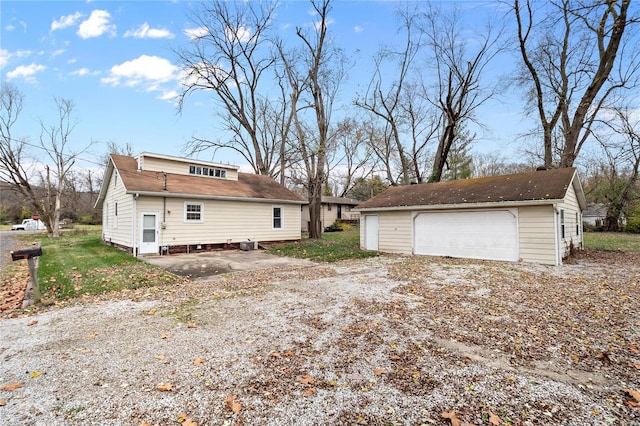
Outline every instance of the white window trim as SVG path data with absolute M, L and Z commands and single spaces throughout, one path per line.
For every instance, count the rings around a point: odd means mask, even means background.
M 272 218 L 271 222 L 272 226 L 272 230 L 274 230 L 279 231 L 284 229 L 284 209 L 282 206 L 274 205 L 271 210 L 272 210 Z M 274 211 L 276 208 L 280 209 L 280 227 L 276 227 L 274 226 L 275 218 Z
M 114 211 L 113 228 L 117 229 L 118 225 L 118 201 L 114 202 Z
M 183 219 L 184 223 L 204 223 L 204 203 L 200 202 L 186 201 L 184 202 L 183 215 Z M 187 206 L 189 205 L 199 205 L 200 207 L 200 220 L 187 219 Z

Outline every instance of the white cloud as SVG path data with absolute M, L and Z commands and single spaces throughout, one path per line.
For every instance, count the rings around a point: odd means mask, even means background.
M 64 53 L 65 51 L 65 49 L 59 49 L 52 52 L 51 56 L 55 57 L 60 55 Z
M 19 66 L 12 71 L 7 72 L 7 79 L 16 79 L 21 78 L 27 81 L 31 82 L 35 81 L 35 74 L 45 70 L 46 66 L 41 65 L 33 63 L 27 66 Z
M 125 32 L 124 37 L 145 38 L 167 38 L 172 39 L 176 36 L 168 30 L 163 28 L 150 28 L 149 24 L 145 22 L 141 26 L 134 30 L 129 30 Z
M 69 73 L 70 75 L 83 76 L 88 75 L 89 73 L 89 69 L 84 67 L 77 70 L 73 71 Z
M 116 26 L 109 23 L 111 16 L 106 10 L 93 10 L 89 18 L 83 21 L 80 25 L 77 34 L 84 39 L 98 37 L 106 33 L 115 34 Z
M 163 92 L 161 96 L 159 96 L 159 99 L 164 100 L 171 101 L 175 101 L 179 95 L 175 90 L 170 90 L 172 91 L 167 91 Z
M 24 58 L 29 56 L 34 53 L 30 50 L 18 50 L 12 53 L 5 49 L 0 49 L 0 66 L 3 67 L 7 64 L 12 57 Z
M 10 56 L 9 52 L 5 49 L 0 49 L 0 67 L 3 67 L 8 63 Z
M 327 27 L 335 23 L 335 20 L 333 19 L 328 19 L 324 22 Z M 318 21 L 314 22 L 314 28 L 317 30 L 319 30 L 322 24 L 322 22 L 321 21 Z
M 355 26 L 354 28 L 354 32 L 359 33 L 363 32 L 363 27 L 359 26 Z
M 250 30 L 243 26 L 241 26 L 234 30 L 231 26 L 226 28 L 225 33 L 227 40 L 232 41 L 245 42 L 249 40 L 251 36 Z
M 179 72 L 178 68 L 165 58 L 154 56 L 143 55 L 135 59 L 112 67 L 110 71 L 109 76 L 101 79 L 102 83 L 114 86 L 124 85 L 129 87 L 142 86 L 147 90 L 161 90 L 156 86 L 160 83 L 165 83 L 177 80 L 179 79 Z
M 4 29 L 7 31 L 11 31 L 15 30 L 16 27 L 12 24 L 9 24 L 4 27 Z
M 82 16 L 81 12 L 77 12 L 74 14 L 65 16 L 61 16 L 59 20 L 54 20 L 51 24 L 50 31 L 54 31 L 66 28 L 74 25 Z
M 205 36 L 208 32 L 207 28 L 203 27 L 197 27 L 199 28 L 186 29 L 182 32 L 190 38 L 192 40 Z

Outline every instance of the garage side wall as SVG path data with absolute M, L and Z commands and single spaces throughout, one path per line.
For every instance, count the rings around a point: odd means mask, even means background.
M 524 261 L 556 265 L 555 246 L 554 210 L 552 205 L 519 207 L 519 246 L 520 258 Z
M 563 252 L 563 257 L 569 256 L 571 247 L 575 249 L 582 249 L 582 225 L 581 212 L 575 191 L 572 184 L 570 185 L 567 191 L 564 201 L 558 204 L 558 209 L 560 210 L 561 214 L 559 221 L 561 228 L 564 224 L 564 238 L 561 237 L 561 249 Z M 562 219 L 562 214 L 564 217 L 564 222 Z

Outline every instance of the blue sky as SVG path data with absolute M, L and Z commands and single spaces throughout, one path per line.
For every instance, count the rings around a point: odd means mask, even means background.
M 75 114 L 78 124 L 71 137 L 75 146 L 80 147 L 93 140 L 100 143 L 82 157 L 98 159 L 105 151 L 105 142 L 113 141 L 120 145 L 131 144 L 137 152 L 147 151 L 180 156 L 185 143 L 194 135 L 213 138 L 218 131 L 212 102 L 205 95 L 189 97 L 182 115 L 178 114 L 173 98 L 181 88 L 174 50 L 189 43 L 188 31 L 194 28 L 188 14 L 201 3 L 182 1 L 4 1 L 0 2 L 1 22 L 0 62 L 3 82 L 11 82 L 25 94 L 25 107 L 14 135 L 29 137 L 32 143 L 38 142 L 40 131 L 39 119 L 48 124 L 57 118 L 53 97 L 72 99 L 76 105 Z M 348 109 L 356 91 L 368 82 L 371 59 L 380 44 L 393 42 L 396 24 L 393 18 L 394 1 L 339 1 L 334 3 L 330 30 L 336 42 L 356 60 L 356 66 L 343 90 L 343 106 Z M 525 126 L 521 119 L 522 105 L 516 97 L 488 103 L 479 115 L 489 130 L 476 144 L 477 151 L 508 151 L 515 134 Z M 278 11 L 277 24 L 284 36 L 293 35 L 296 26 L 308 25 L 312 19 L 308 1 L 284 1 Z M 496 3 L 472 1 L 459 3 L 473 10 L 471 15 L 480 18 L 497 11 Z M 243 161 L 237 154 L 219 151 L 213 161 L 242 165 Z M 511 65 L 507 59 L 495 67 L 504 73 Z M 210 153 L 200 157 L 211 161 Z

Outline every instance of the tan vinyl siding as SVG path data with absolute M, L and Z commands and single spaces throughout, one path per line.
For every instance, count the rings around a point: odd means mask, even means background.
M 104 204 L 107 208 L 104 209 L 103 218 L 103 239 L 108 242 L 130 247 L 132 246 L 131 239 L 131 221 L 133 202 L 132 196 L 127 194 L 117 171 L 114 171 L 111 177 L 105 198 Z M 115 206 L 117 202 L 118 209 L 117 222 L 115 215 Z
M 572 184 L 570 185 L 563 202 L 557 205 L 560 211 L 564 210 L 565 237 L 561 240 L 563 253 L 563 257 L 569 256 L 571 245 L 575 248 L 582 248 L 582 227 L 581 212 L 575 191 Z M 558 217 L 559 225 L 560 226 L 561 217 Z M 578 220 L 576 222 L 576 212 L 578 216 Z M 578 225 L 578 230 L 576 230 L 576 225 Z
M 518 210 L 519 226 L 519 245 L 520 257 L 523 261 L 547 264 L 556 264 L 555 247 L 555 237 L 554 212 L 552 204 L 542 206 L 520 207 Z
M 185 175 L 189 175 L 189 165 L 198 165 L 206 167 L 222 169 L 226 171 L 226 180 L 238 180 L 238 171 L 234 168 L 228 168 L 217 164 L 183 161 L 160 158 L 143 156 L 142 161 L 142 168 L 145 170 L 172 173 Z
M 166 198 L 166 212 L 165 214 L 162 198 L 141 196 L 136 203 L 138 211 L 159 212 L 159 223 L 165 222 L 166 227 L 160 229 L 159 238 L 159 246 L 166 246 L 192 244 L 215 244 L 236 243 L 249 240 L 263 241 L 299 240 L 301 236 L 300 229 L 300 206 L 296 205 L 277 203 L 263 203 L 173 198 Z M 185 201 L 196 203 L 203 203 L 203 223 L 198 223 L 185 222 L 184 217 Z M 282 229 L 273 229 L 273 207 L 281 207 L 283 215 L 282 220 Z M 139 227 L 139 216 L 137 219 Z
M 331 226 L 337 219 L 337 214 L 338 208 L 337 204 L 322 204 L 321 216 L 322 224 L 322 229 Z
M 400 211 L 396 212 L 379 212 L 379 251 L 383 252 L 394 253 L 412 254 L 412 212 L 408 211 Z

